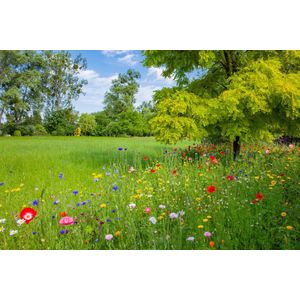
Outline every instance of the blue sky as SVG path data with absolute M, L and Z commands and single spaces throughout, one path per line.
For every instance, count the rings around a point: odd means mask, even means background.
M 89 113 L 99 111 L 103 109 L 103 101 L 105 92 L 109 90 L 112 80 L 116 78 L 119 73 L 125 73 L 129 68 L 133 68 L 141 73 L 141 78 L 139 81 L 139 91 L 136 97 L 136 106 L 140 104 L 144 101 L 150 101 L 154 90 L 164 87 L 170 87 L 175 85 L 175 81 L 169 78 L 164 78 L 161 74 L 163 69 L 159 68 L 145 68 L 142 64 L 143 57 L 140 51 L 128 50 L 106 50 L 102 51 L 98 50 L 80 51 L 74 50 L 69 52 L 74 56 L 80 54 L 87 59 L 87 70 L 80 73 L 80 77 L 88 80 L 88 84 L 84 89 L 85 95 L 81 95 L 79 99 L 74 103 L 75 109 L 82 113 L 87 112 Z

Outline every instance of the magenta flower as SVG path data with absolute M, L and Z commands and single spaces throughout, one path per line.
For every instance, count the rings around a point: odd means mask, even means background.
M 211 237 L 213 235 L 209 232 L 204 232 L 204 236 L 207 237 Z
M 64 225 L 64 226 L 66 225 L 70 225 L 74 224 L 74 219 L 72 217 L 66 216 L 64 217 L 62 217 L 59 222 L 60 225 Z
M 150 213 L 151 212 L 151 208 L 149 207 L 147 207 L 144 209 L 145 213 Z

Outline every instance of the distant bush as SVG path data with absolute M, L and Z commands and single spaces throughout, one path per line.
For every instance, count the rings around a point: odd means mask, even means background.
M 20 130 L 15 130 L 13 135 L 16 136 L 21 136 L 22 135 Z
M 38 123 L 35 127 L 34 135 L 39 136 L 44 136 L 49 134 L 47 132 L 43 125 L 39 124 Z

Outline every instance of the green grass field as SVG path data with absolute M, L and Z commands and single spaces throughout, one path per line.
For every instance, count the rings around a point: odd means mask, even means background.
M 300 249 L 300 152 L 298 147 L 267 145 L 243 145 L 240 159 L 233 163 L 229 145 L 204 145 L 199 149 L 192 148 L 183 155 L 181 149 L 190 144 L 186 142 L 175 147 L 159 144 L 152 138 L 48 137 L 7 137 L 0 140 L 0 249 L 212 249 Z M 20 221 L 20 212 L 27 207 L 34 209 L 38 214 L 27 224 Z M 65 214 L 73 219 L 74 224 L 61 226 L 59 222 Z

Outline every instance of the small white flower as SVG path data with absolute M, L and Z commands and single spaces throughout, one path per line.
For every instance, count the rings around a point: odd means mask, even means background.
M 5 224 L 6 223 L 6 219 L 4 218 L 2 219 L 0 219 L 0 224 Z
M 162 204 L 160 205 L 159 206 L 160 209 L 165 209 L 166 207 L 166 206 Z
M 128 205 L 130 209 L 132 209 L 136 208 L 136 204 L 135 203 L 131 203 Z
M 18 233 L 18 230 L 10 230 L 10 231 L 9 235 L 12 236 Z
M 195 239 L 195 237 L 191 236 L 186 239 L 188 241 L 194 241 Z
M 149 220 L 152 224 L 156 224 L 157 222 L 156 218 L 152 216 L 152 217 L 149 218 Z
M 0 228 L 0 232 L 4 232 L 5 230 L 5 229 L 2 225 Z
M 25 220 L 23 219 L 18 219 L 16 222 L 18 226 L 20 226 L 25 223 Z
M 179 216 L 182 216 L 186 213 L 182 210 L 178 212 Z
M 178 214 L 177 214 L 173 212 L 169 214 L 169 217 L 172 219 L 177 219 L 178 218 Z

